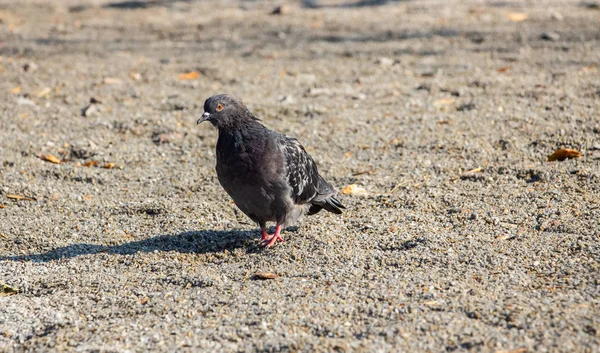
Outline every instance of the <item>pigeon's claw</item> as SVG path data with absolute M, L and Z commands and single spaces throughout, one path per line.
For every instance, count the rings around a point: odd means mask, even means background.
M 277 241 L 282 242 L 284 242 L 280 234 L 281 230 L 281 225 L 277 225 L 276 228 L 275 234 L 271 235 L 267 235 L 266 230 L 261 230 L 262 236 L 262 243 L 264 247 L 269 248 L 273 246 Z

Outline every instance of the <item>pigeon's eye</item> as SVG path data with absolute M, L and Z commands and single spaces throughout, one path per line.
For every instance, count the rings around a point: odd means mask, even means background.
M 223 109 L 223 105 L 222 104 L 218 104 L 216 108 L 217 113 L 218 112 L 222 110 Z

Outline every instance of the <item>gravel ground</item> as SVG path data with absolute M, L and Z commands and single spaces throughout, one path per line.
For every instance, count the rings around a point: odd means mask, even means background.
M 404 351 L 551 352 L 600 352 L 600 4 L 576 1 L 314 1 L 300 2 L 239 1 L 3 1 L 0 7 L 0 281 L 20 292 L 0 294 L 0 351 L 141 352 L 145 351 L 378 352 Z M 366 195 L 340 195 L 348 210 L 342 217 L 324 213 L 302 219 L 297 230 L 284 232 L 285 242 L 271 249 L 260 248 L 258 228 L 236 209 L 218 183 L 214 169 L 216 132 L 210 125 L 195 126 L 205 98 L 223 92 L 239 95 L 267 126 L 298 138 L 318 162 L 323 175 L 340 189 L 353 183 L 366 189 Z M 559 148 L 576 148 L 584 157 L 548 163 L 547 156 Z M 256 273 L 273 272 L 278 278 L 261 281 Z M 43 159 L 41 155 L 57 157 L 60 165 Z

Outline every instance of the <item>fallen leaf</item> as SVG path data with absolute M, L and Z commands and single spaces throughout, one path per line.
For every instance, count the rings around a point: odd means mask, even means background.
M 484 170 L 480 167 L 473 169 L 466 172 L 466 174 L 470 174 L 477 173 L 482 171 Z
M 577 150 L 571 149 L 558 149 L 552 154 L 548 156 L 548 161 L 563 161 L 566 159 L 578 158 L 584 156 L 582 155 L 584 154 Z
M 504 235 L 498 236 L 494 239 L 496 240 L 509 240 L 517 237 L 513 234 L 506 234 L 508 235 Z
M 10 93 L 12 93 L 16 94 L 21 92 L 21 86 L 19 86 L 12 88 L 10 91 Z
M 90 161 L 83 163 L 82 166 L 86 167 L 97 166 L 99 163 L 98 162 L 94 160 L 90 160 Z
M 367 195 L 367 193 L 366 189 L 358 185 L 354 184 L 351 184 L 347 186 L 341 191 L 343 194 L 350 195 Z
M 36 201 L 36 199 L 35 198 L 23 196 L 21 195 L 8 194 L 5 196 L 9 199 L 18 200 L 32 201 Z
M 106 169 L 111 169 L 116 167 L 116 164 L 114 163 L 108 162 L 110 163 L 105 163 L 102 167 Z
M 191 71 L 193 72 L 184 73 L 179 75 L 178 78 L 180 80 L 193 80 L 199 77 L 200 75 L 200 73 L 196 71 Z
M 524 21 L 528 18 L 528 14 L 527 13 L 523 13 L 511 12 L 507 14 L 508 19 L 513 22 L 520 22 Z
M 500 72 L 505 72 L 509 71 L 512 67 L 513 66 L 506 66 L 499 68 L 495 71 Z
M 140 299 L 138 303 L 141 305 L 144 305 L 148 303 L 148 299 L 149 298 L 145 297 L 141 299 Z
M 523 353 L 527 352 L 527 349 L 525 348 L 517 348 L 519 349 L 507 350 L 498 350 L 493 353 Z
M 597 70 L 597 68 L 595 64 L 591 64 L 591 65 L 585 67 L 580 70 L 583 72 L 596 72 Z
M 0 204 L 0 209 L 3 209 L 7 207 L 5 204 Z
M 142 79 L 142 75 L 140 73 L 136 72 L 131 72 L 130 75 L 129 75 L 132 80 L 137 81 L 141 80 Z
M 427 301 L 423 302 L 424 305 L 433 306 L 437 306 L 439 304 L 438 301 L 434 300 L 430 300 L 432 301 Z
M 44 154 L 40 155 L 40 157 L 42 160 L 50 162 L 56 164 L 60 164 L 61 162 L 61 160 L 59 158 L 52 155 L 43 155 Z
M 272 279 L 278 278 L 276 277 L 278 276 L 274 273 L 270 272 L 260 272 L 255 274 L 255 278 L 263 280 Z
M 0 237 L 7 239 L 8 239 L 8 236 L 4 235 L 6 234 L 0 233 Z
M 87 200 L 91 200 L 92 198 L 93 197 L 89 195 L 85 195 L 84 194 L 83 199 Z
M 453 104 L 455 102 L 455 98 L 444 98 L 442 99 L 436 100 L 434 103 L 434 105 L 439 107 L 442 106 Z
M 10 286 L 2 282 L 0 282 L 0 295 L 4 296 L 13 295 L 19 293 L 19 290 L 16 288 Z
M 37 97 L 42 98 L 40 97 L 44 97 L 50 94 L 51 93 L 51 89 L 47 87 L 37 93 Z
M 103 84 L 108 85 L 121 84 L 123 81 L 119 78 L 107 77 L 103 79 Z

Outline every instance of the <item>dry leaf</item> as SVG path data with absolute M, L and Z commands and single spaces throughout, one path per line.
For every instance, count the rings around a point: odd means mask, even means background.
M 367 193 L 366 189 L 358 185 L 354 184 L 350 184 L 340 191 L 344 194 L 349 195 L 367 195 Z
M 497 72 L 505 72 L 509 71 L 512 67 L 513 66 L 505 66 L 503 67 L 499 68 L 498 67 Z
M 84 194 L 83 199 L 87 200 L 91 200 L 92 198 L 93 197 L 89 195 L 85 195 Z
M 145 297 L 141 299 L 140 298 L 139 303 L 140 305 L 144 305 L 148 303 L 148 299 L 149 298 Z
M 525 348 L 517 348 L 519 349 L 507 350 L 498 350 L 493 353 L 523 353 L 527 352 L 527 349 Z
M 520 22 L 524 21 L 528 18 L 528 14 L 526 13 L 511 13 L 513 12 L 509 13 L 508 12 L 507 16 L 510 21 L 516 22 Z
M 193 80 L 199 77 L 200 75 L 200 73 L 196 71 L 192 71 L 192 72 L 181 74 L 178 76 L 179 80 Z
M 114 163 L 108 162 L 110 163 L 105 163 L 102 167 L 106 169 L 111 169 L 116 167 L 116 164 Z
M 19 290 L 16 288 L 9 286 L 6 284 L 2 282 L 0 282 L 0 295 L 4 296 L 13 295 L 19 293 Z
M 6 234 L 0 233 L 0 237 L 7 239 L 8 239 L 8 236 L 4 235 Z
M 103 84 L 107 85 L 120 84 L 123 82 L 120 78 L 107 77 L 103 79 Z
M 596 72 L 597 70 L 597 68 L 595 64 L 591 64 L 591 65 L 585 67 L 580 70 L 583 72 Z
M 431 301 L 427 301 L 423 302 L 424 305 L 431 306 L 438 306 L 439 304 L 437 300 L 429 300 Z
M 85 167 L 97 166 L 99 164 L 98 162 L 94 160 L 89 160 L 91 161 L 86 162 L 83 164 L 81 165 Z
M 52 155 L 43 155 L 44 154 L 40 155 L 40 157 L 42 160 L 50 162 L 56 164 L 60 164 L 61 162 L 61 160 L 59 158 Z
M 10 93 L 12 93 L 16 94 L 21 92 L 21 86 L 17 86 L 10 90 Z
M 508 234 L 504 235 L 498 236 L 494 239 L 497 240 L 508 240 L 516 238 L 516 235 L 512 234 Z
M 129 75 L 132 80 L 137 81 L 141 80 L 142 79 L 142 75 L 140 73 L 136 72 L 131 72 L 130 75 Z
M 466 172 L 466 174 L 470 174 L 477 173 L 482 171 L 484 170 L 480 167 L 473 169 Z
M 260 272 L 255 274 L 255 278 L 264 280 L 269 279 L 273 279 L 277 278 L 277 275 L 275 273 L 269 272 Z
M 32 201 L 36 201 L 36 199 L 35 198 L 23 196 L 21 195 L 8 194 L 5 196 L 9 199 L 18 200 Z
M 0 209 L 3 209 L 7 207 L 5 204 L 0 204 Z
M 584 154 L 577 150 L 571 149 L 558 149 L 552 154 L 548 156 L 548 161 L 563 161 L 566 159 L 578 158 L 584 156 L 582 155 Z
M 37 97 L 42 98 L 40 97 L 44 97 L 50 94 L 51 93 L 51 89 L 47 87 L 37 93 Z
M 445 98 L 443 99 L 435 100 L 434 105 L 438 107 L 452 104 L 455 102 L 455 98 Z

